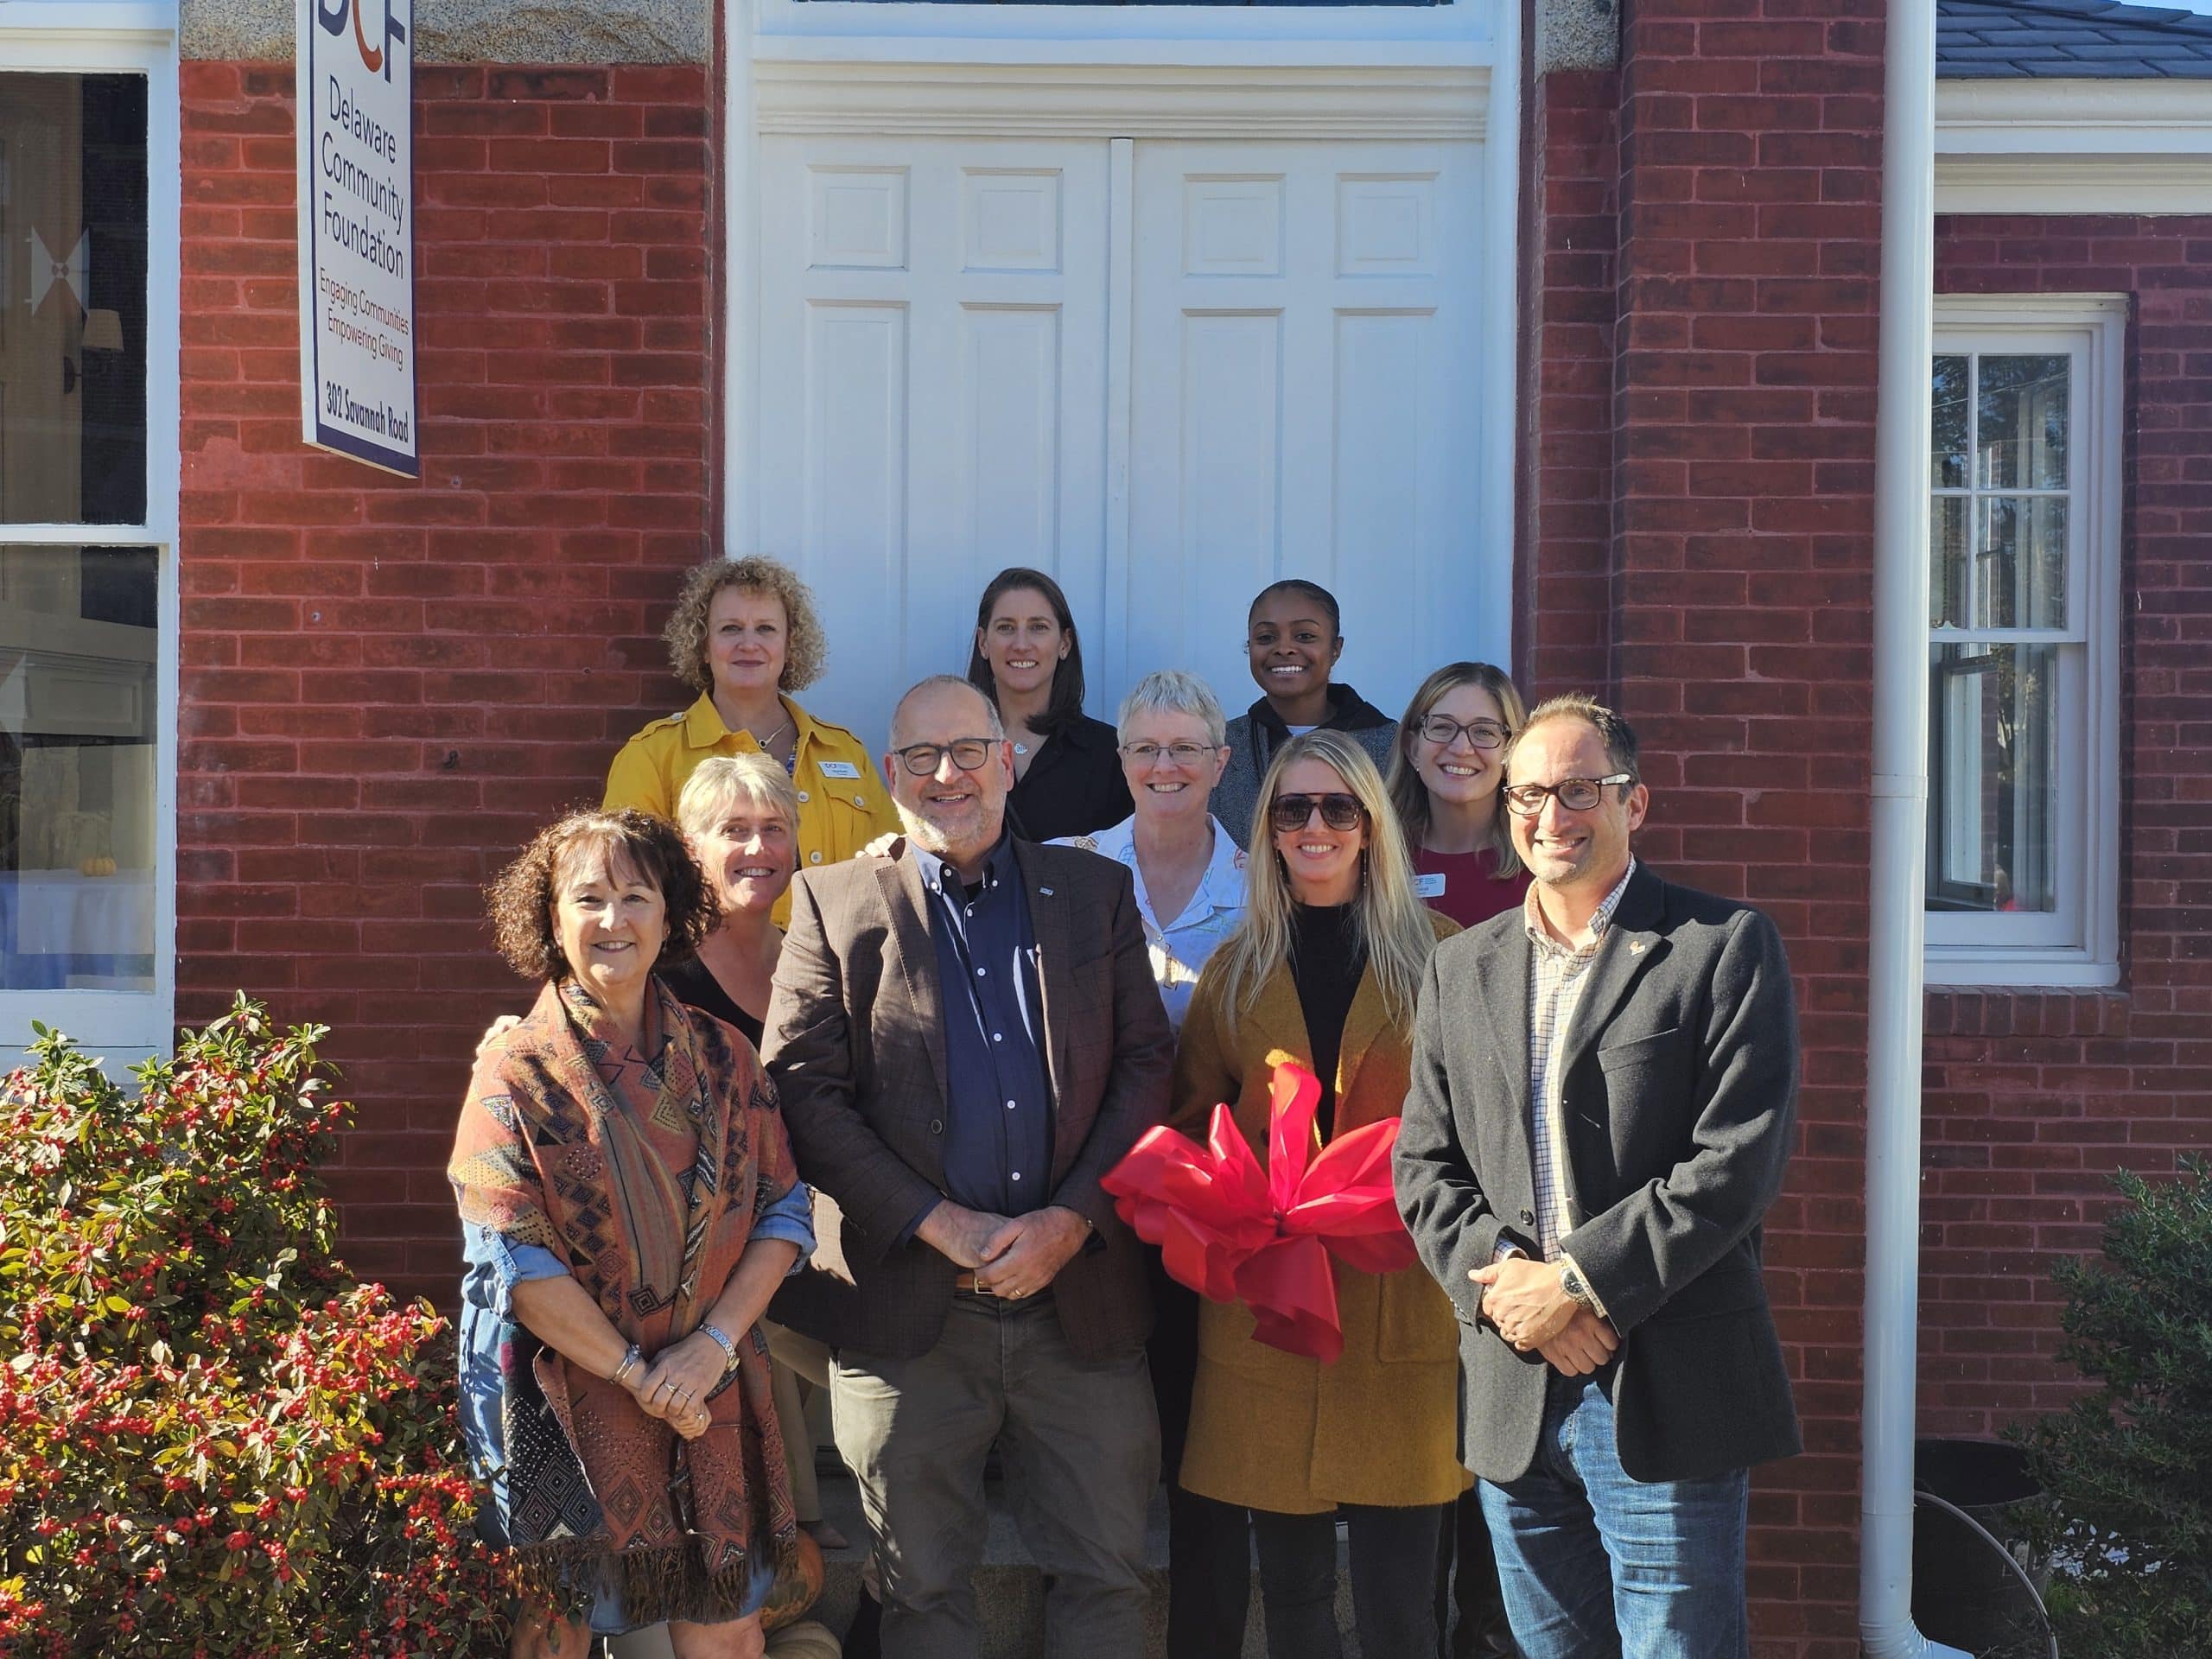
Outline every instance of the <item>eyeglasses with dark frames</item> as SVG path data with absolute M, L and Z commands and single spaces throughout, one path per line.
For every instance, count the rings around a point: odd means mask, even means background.
M 1356 796 L 1343 791 L 1318 794 L 1291 793 L 1276 795 L 1270 807 L 1270 821 L 1277 833 L 1292 833 L 1305 828 L 1317 809 L 1327 828 L 1341 832 L 1357 829 L 1365 818 L 1366 809 Z
M 1570 778 L 1551 785 L 1533 784 L 1509 785 L 1500 791 L 1510 810 L 1522 817 L 1535 817 L 1541 811 L 1547 800 L 1555 795 L 1563 807 L 1574 811 L 1593 810 L 1602 802 L 1604 788 L 1617 785 L 1629 785 L 1636 782 L 1632 773 L 1618 772 L 1597 779 Z
M 1502 747 L 1510 734 L 1509 729 L 1497 722 L 1483 718 L 1463 723 L 1443 715 L 1433 713 L 1424 717 L 1418 728 L 1421 736 L 1441 747 L 1449 747 L 1462 733 L 1475 749 L 1491 752 Z
M 969 736 L 955 740 L 948 745 L 915 744 L 893 752 L 912 776 L 930 777 L 937 772 L 948 753 L 957 768 L 963 772 L 974 772 L 987 764 L 1000 741 Z

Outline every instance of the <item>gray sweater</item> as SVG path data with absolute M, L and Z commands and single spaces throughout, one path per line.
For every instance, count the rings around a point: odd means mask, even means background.
M 1249 851 L 1261 781 L 1276 748 L 1289 737 L 1288 729 L 1263 696 L 1245 713 L 1227 721 L 1224 740 L 1231 752 L 1226 768 L 1211 798 L 1213 815 L 1230 832 L 1240 847 Z M 1320 728 L 1344 732 L 1368 752 L 1387 779 L 1396 722 L 1363 699 L 1351 686 L 1338 682 L 1330 687 L 1331 715 Z

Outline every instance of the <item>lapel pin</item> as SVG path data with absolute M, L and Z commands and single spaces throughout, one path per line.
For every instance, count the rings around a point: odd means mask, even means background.
M 1052 896 L 1054 892 L 1052 887 L 1041 885 L 1038 890 L 1041 896 Z
M 1630 940 L 1628 947 L 1630 954 L 1641 954 L 1645 947 L 1644 941 L 1639 940 Z

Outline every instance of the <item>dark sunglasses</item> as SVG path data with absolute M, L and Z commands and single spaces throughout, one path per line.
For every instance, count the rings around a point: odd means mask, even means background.
M 1269 810 L 1274 830 L 1285 834 L 1305 829 L 1317 807 L 1325 825 L 1332 830 L 1347 831 L 1358 827 L 1365 818 L 1365 809 L 1356 796 L 1344 792 L 1332 792 L 1318 795 L 1297 793 L 1276 795 Z

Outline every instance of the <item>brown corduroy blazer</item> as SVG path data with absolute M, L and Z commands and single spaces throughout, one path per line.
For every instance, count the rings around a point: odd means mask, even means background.
M 944 1324 L 958 1268 L 936 1249 L 901 1232 L 944 1192 L 947 1075 L 944 1001 L 918 866 L 902 840 L 889 858 L 865 858 L 804 873 L 792 886 L 792 916 L 764 1023 L 763 1057 L 780 1096 L 800 1174 L 842 1212 L 825 1220 L 831 1268 L 842 1248 L 843 1274 L 816 1269 L 789 1281 L 772 1306 L 775 1319 L 832 1346 L 912 1358 L 934 1346 Z M 1014 842 L 1037 948 L 1046 1055 L 1053 1101 L 1053 1190 L 1049 1200 L 1086 1216 L 1096 1235 L 1053 1281 L 1054 1306 L 1073 1351 L 1088 1362 L 1134 1351 L 1150 1331 L 1151 1312 L 1141 1244 L 1118 1219 L 1099 1179 L 1164 1113 L 1173 1037 L 1151 971 L 1129 870 L 1085 851 Z
M 1448 1502 L 1471 1484 L 1457 1459 L 1457 1323 L 1446 1296 L 1418 1264 L 1384 1276 L 1361 1273 L 1332 1260 L 1344 1348 L 1330 1365 L 1255 1342 L 1253 1319 L 1243 1304 L 1202 1304 L 1192 1414 L 1179 1483 L 1187 1490 L 1230 1503 L 1283 1513 L 1314 1513 L 1339 1504 L 1409 1505 Z M 1250 1008 L 1236 1014 L 1223 1006 L 1219 953 L 1201 976 L 1181 1030 L 1169 1119 L 1174 1128 L 1203 1141 L 1215 1103 L 1230 1103 L 1238 1128 L 1264 1166 L 1267 1159 L 1273 1067 L 1284 1059 L 1311 1068 L 1313 1052 L 1288 963 L 1274 970 Z M 1335 1127 L 1339 1133 L 1399 1115 L 1408 1085 L 1413 1018 L 1391 1019 L 1371 968 L 1358 986 L 1345 1020 L 1338 1065 Z M 1440 940 L 1459 931 L 1446 917 L 1429 916 Z

